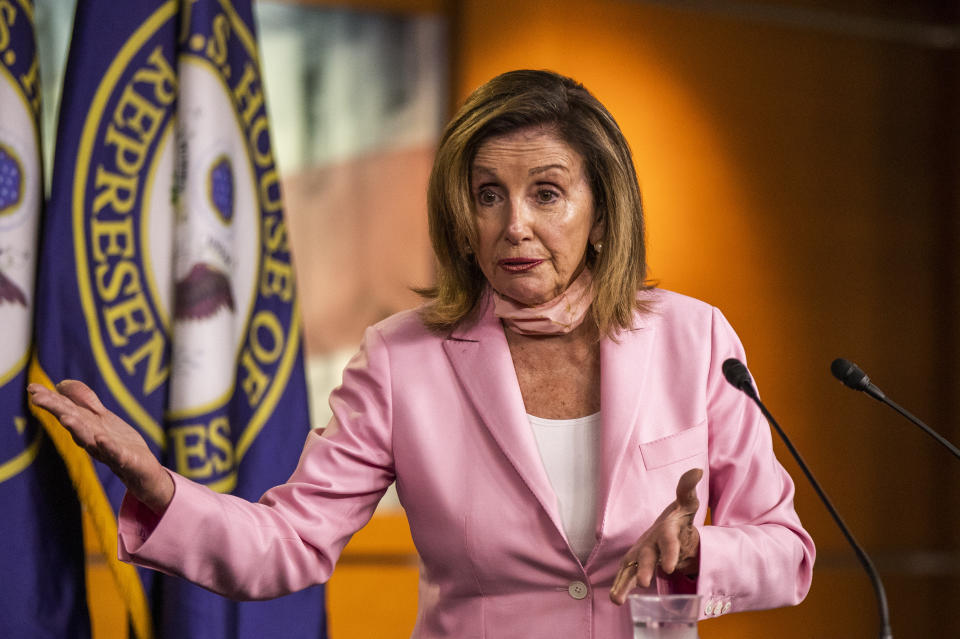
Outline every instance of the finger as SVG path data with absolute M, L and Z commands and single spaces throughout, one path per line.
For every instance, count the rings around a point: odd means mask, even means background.
M 638 562 L 632 559 L 632 553 L 628 552 L 622 561 L 619 569 L 614 579 L 610 594 L 612 600 L 619 605 L 623 603 L 626 594 L 630 589 L 630 585 L 635 574 Z
M 30 401 L 36 406 L 48 411 L 58 418 L 70 411 L 76 408 L 74 402 L 55 391 L 39 384 L 30 384 L 27 389 L 30 394 Z
M 30 401 L 36 406 L 50 412 L 71 435 L 77 444 L 87 449 L 94 443 L 94 437 L 87 419 L 83 414 L 87 411 L 65 395 L 39 384 L 30 384 L 27 389 L 30 394 Z
M 97 446 L 96 435 L 95 431 L 87 421 L 75 413 L 71 412 L 58 417 L 60 424 L 69 432 L 75 443 L 89 452 L 95 451 Z
M 659 566 L 662 571 L 667 574 L 672 574 L 680 560 L 681 549 L 680 530 L 675 531 L 670 531 L 657 543 L 660 551 L 659 562 Z
M 28 393 L 32 396 L 37 393 L 41 391 L 47 390 L 47 388 L 41 384 L 37 383 L 30 383 L 27 387 Z
M 677 503 L 683 514 L 690 515 L 695 514 L 699 507 L 699 501 L 696 491 L 696 487 L 703 475 L 703 470 L 698 468 L 694 468 L 685 472 L 680 478 L 678 482 L 676 491 Z
M 86 385 L 82 382 L 75 380 L 63 380 L 57 386 L 57 390 L 62 394 L 70 399 L 78 405 L 86 408 L 97 414 L 103 414 L 106 410 L 95 393 Z
M 653 580 L 660 558 L 660 549 L 655 545 L 644 545 L 638 552 L 637 558 L 638 564 L 636 570 L 635 579 L 636 585 L 644 587 L 649 587 Z

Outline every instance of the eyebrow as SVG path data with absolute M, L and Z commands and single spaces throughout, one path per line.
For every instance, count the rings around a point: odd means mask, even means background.
M 556 163 L 547 165 L 534 167 L 528 170 L 528 175 L 534 175 L 554 169 L 560 170 L 569 173 L 570 171 L 569 167 L 563 164 Z M 492 175 L 496 175 L 496 170 L 495 168 L 482 165 L 475 165 L 472 168 L 471 172 L 478 172 L 487 173 Z
M 560 164 L 552 164 L 548 165 L 536 167 L 531 168 L 528 173 L 529 175 L 533 175 L 546 172 L 550 170 L 555 169 L 561 170 L 569 173 L 570 169 L 566 165 Z

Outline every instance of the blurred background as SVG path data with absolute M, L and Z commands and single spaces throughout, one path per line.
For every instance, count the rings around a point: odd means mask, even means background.
M 431 283 L 432 261 L 426 230 L 425 189 L 435 144 L 444 121 L 473 88 L 500 72 L 517 68 L 549 68 L 582 81 L 615 115 L 631 144 L 645 199 L 652 276 L 661 286 L 703 299 L 724 311 L 744 342 L 760 392 L 879 568 L 887 590 L 896 638 L 960 637 L 960 464 L 931 439 L 883 406 L 840 385 L 828 372 L 834 357 L 853 359 L 890 396 L 954 442 L 960 442 L 960 10 L 955 2 L 932 0 L 771 0 L 766 2 L 585 0 L 366 0 L 330 2 L 262 0 L 256 6 L 275 151 L 282 180 L 305 323 L 314 424 L 323 427 L 330 415 L 325 400 L 367 325 L 418 302 L 410 287 Z M 812 591 L 797 608 L 738 614 L 700 624 L 703 639 L 876 637 L 879 624 L 871 586 L 854 555 L 779 440 L 778 455 L 797 483 L 796 507 L 819 548 Z M 407 637 L 415 621 L 417 561 L 401 510 L 389 494 L 372 522 L 351 541 L 328 588 L 331 637 Z M 59 91 L 73 3 L 37 0 L 37 22 L 45 96 Z M 110 593 L 96 587 L 95 625 L 110 623 Z M 55 123 L 56 99 L 46 99 L 46 125 Z

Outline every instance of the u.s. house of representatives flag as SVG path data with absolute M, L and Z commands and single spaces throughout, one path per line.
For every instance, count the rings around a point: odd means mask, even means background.
M 298 311 L 278 178 L 271 149 L 250 1 L 208 0 L 79 0 L 63 92 L 53 182 L 38 285 L 38 353 L 30 372 L 37 380 L 82 379 L 95 389 L 109 408 L 136 426 L 165 465 L 214 489 L 256 500 L 265 489 L 286 479 L 293 469 L 309 426 Z M 81 499 L 91 512 L 138 637 L 319 637 L 325 634 L 323 590 L 318 587 L 270 602 L 234 603 L 181 581 L 116 563 L 116 513 L 124 487 L 105 469 L 68 441 L 60 443 Z
M 0 637 L 36 638 L 89 637 L 84 585 L 84 569 L 79 504 L 58 453 L 37 423 L 30 419 L 24 394 L 31 342 L 38 227 L 42 208 L 43 186 L 39 122 L 41 102 L 32 1 L 28 0 L 0 0 L 0 514 L 0 576 Z

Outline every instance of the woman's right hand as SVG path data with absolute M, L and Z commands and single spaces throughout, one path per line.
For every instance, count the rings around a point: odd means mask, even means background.
M 174 493 L 173 479 L 155 457 L 138 431 L 104 407 L 94 392 L 80 381 L 65 380 L 56 385 L 56 391 L 39 384 L 30 384 L 27 389 L 33 404 L 52 413 L 70 433 L 76 443 L 87 451 L 91 456 L 107 465 L 121 480 L 132 494 L 158 515 L 164 512 Z

